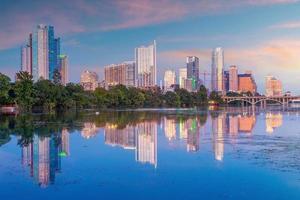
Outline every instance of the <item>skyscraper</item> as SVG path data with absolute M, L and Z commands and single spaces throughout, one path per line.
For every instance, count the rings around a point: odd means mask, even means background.
M 266 79 L 266 96 L 270 97 L 271 96 L 282 96 L 283 91 L 282 86 L 282 85 L 281 81 L 277 79 L 273 76 L 267 76 Z
M 190 56 L 186 58 L 187 70 L 187 79 L 191 80 L 192 82 L 192 91 L 194 91 L 198 89 L 200 82 L 199 78 L 200 74 L 199 58 L 194 56 Z
M 216 48 L 215 48 L 212 53 L 212 58 L 211 77 L 211 89 L 212 91 L 223 92 L 223 77 L 224 59 L 224 53 L 222 48 L 220 47 Z
M 230 66 L 229 71 L 229 91 L 236 92 L 238 91 L 238 70 L 236 66 Z
M 176 76 L 175 71 L 170 70 L 166 70 L 164 76 L 164 88 L 165 90 L 170 89 L 172 85 L 176 84 Z
M 224 70 L 223 77 L 223 90 L 224 92 L 228 92 L 229 90 L 230 79 L 229 81 L 230 77 L 230 72 L 226 70 L 225 72 Z
M 137 86 L 140 87 L 152 87 L 156 85 L 157 76 L 156 61 L 156 43 L 155 40 L 153 44 L 146 47 L 145 46 L 139 47 L 135 49 L 135 60 L 137 72 Z
M 187 78 L 187 68 L 180 68 L 179 71 L 179 87 L 181 88 L 185 88 L 185 81 Z
M 21 70 L 29 72 L 33 76 L 34 82 L 41 78 L 53 80 L 55 70 L 59 71 L 61 62 L 59 57 L 60 53 L 60 38 L 55 38 L 54 27 L 52 26 L 47 26 L 40 23 L 34 33 L 29 35 L 29 39 L 28 44 L 24 45 L 21 50 Z
M 245 74 L 239 74 L 238 77 L 238 82 L 239 86 L 238 89 L 240 93 L 243 92 L 252 92 L 250 93 L 255 94 L 257 90 L 257 86 L 253 76 L 252 77 L 252 72 L 248 71 L 249 72 L 245 72 Z
M 59 63 L 60 69 L 61 79 L 61 83 L 62 85 L 66 85 L 69 81 L 68 72 L 68 57 L 65 55 L 60 55 L 59 57 L 60 65 Z

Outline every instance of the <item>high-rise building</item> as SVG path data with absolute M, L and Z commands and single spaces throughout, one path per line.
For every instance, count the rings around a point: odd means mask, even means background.
M 21 50 L 21 70 L 29 72 L 33 76 L 33 80 L 36 81 L 41 78 L 53 80 L 55 70 L 60 70 L 60 64 L 61 64 L 59 56 L 60 54 L 60 38 L 55 38 L 54 27 L 52 26 L 47 26 L 40 23 L 34 33 L 29 35 L 29 39 L 28 44 L 24 45 Z
M 179 71 L 179 87 L 181 88 L 185 88 L 185 81 L 187 78 L 187 68 L 180 68 Z
M 164 76 L 164 89 L 167 90 L 171 88 L 171 86 L 176 84 L 176 76 L 175 71 L 170 70 L 166 70 Z
M 30 34 L 29 37 L 28 43 L 25 45 L 21 47 L 21 71 L 24 71 L 30 73 L 28 74 L 32 74 L 32 34 Z
M 66 55 L 61 55 L 59 56 L 60 64 L 60 69 L 61 79 L 61 83 L 62 85 L 66 85 L 69 81 L 68 72 L 68 59 Z
M 140 87 L 152 87 L 156 85 L 157 78 L 156 57 L 156 43 L 155 40 L 153 44 L 146 47 L 145 46 L 139 47 L 135 49 L 135 60 L 137 72 L 137 86 Z
M 187 79 L 190 79 L 192 82 L 192 91 L 196 91 L 200 85 L 200 81 L 199 76 L 200 78 L 200 73 L 199 58 L 194 56 L 189 56 L 186 58 L 187 70 Z
M 238 90 L 238 70 L 236 66 L 230 66 L 229 71 L 229 91 L 233 92 L 237 92 Z
M 282 84 L 281 81 L 272 76 L 267 76 L 266 79 L 266 96 L 270 97 L 275 96 L 282 96 L 283 94 Z
M 243 92 L 252 92 L 250 93 L 255 94 L 257 90 L 257 86 L 253 76 L 252 77 L 252 73 L 249 71 L 244 74 L 239 74 L 238 77 L 238 81 L 239 85 L 238 90 L 240 93 Z
M 115 64 L 107 66 L 106 66 L 104 70 L 105 74 L 105 82 L 107 86 L 110 86 L 122 84 L 122 85 L 134 87 L 135 85 L 135 73 L 136 75 L 135 68 L 135 63 L 133 62 L 126 62 L 119 64 Z
M 223 78 L 224 60 L 224 53 L 222 48 L 220 47 L 216 48 L 215 48 L 212 53 L 212 58 L 211 77 L 211 89 L 212 91 L 223 92 Z
M 224 71 L 223 78 L 223 90 L 224 92 L 228 92 L 229 90 L 229 83 L 230 79 L 229 81 L 230 76 L 229 71 Z
M 96 72 L 94 72 L 86 70 L 87 71 L 85 71 L 81 73 L 80 82 L 81 86 L 85 89 L 83 90 L 90 91 L 94 91 L 98 86 L 98 76 Z

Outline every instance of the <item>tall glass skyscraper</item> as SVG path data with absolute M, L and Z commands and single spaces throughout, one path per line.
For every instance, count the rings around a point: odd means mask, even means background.
M 37 26 L 37 28 L 35 32 L 29 36 L 29 43 L 22 47 L 21 54 L 21 71 L 28 71 L 33 76 L 34 82 L 41 78 L 53 80 L 53 77 L 55 69 L 60 70 L 60 61 L 59 57 L 60 53 L 60 39 L 55 37 L 54 30 L 54 26 L 48 26 L 41 24 Z
M 199 78 L 200 74 L 199 58 L 194 56 L 190 56 L 186 58 L 187 70 L 187 79 L 189 79 L 192 83 L 192 91 L 196 91 L 199 86 L 200 82 Z
M 216 48 L 215 48 L 212 53 L 212 58 L 211 77 L 211 90 L 214 91 L 223 92 L 223 78 L 224 60 L 224 53 L 222 48 L 220 47 Z
M 139 87 L 152 87 L 156 85 L 157 74 L 156 63 L 156 43 L 155 40 L 153 44 L 146 47 L 145 46 L 139 47 L 135 49 L 135 58 L 137 73 L 137 84 L 135 84 Z

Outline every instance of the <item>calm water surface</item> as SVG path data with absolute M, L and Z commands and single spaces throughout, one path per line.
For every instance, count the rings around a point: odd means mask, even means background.
M 242 110 L 230 109 L 219 111 L 162 110 L 102 112 L 98 116 L 91 113 L 71 113 L 59 116 L 49 115 L 42 115 L 11 117 L 0 117 L 0 199 L 158 199 L 300 199 L 300 111 L 278 108 L 259 111 L 248 107 Z

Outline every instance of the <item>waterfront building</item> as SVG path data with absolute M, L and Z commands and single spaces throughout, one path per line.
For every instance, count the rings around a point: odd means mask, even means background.
M 212 51 L 212 57 L 211 76 L 211 89 L 212 91 L 223 92 L 223 79 L 224 61 L 224 53 L 222 48 L 220 47 L 216 48 Z
M 179 71 L 179 87 L 181 88 L 185 88 L 185 81 L 187 78 L 187 68 L 180 68 Z
M 164 89 L 167 90 L 171 89 L 172 86 L 176 84 L 176 76 L 175 71 L 170 70 L 166 70 L 164 76 Z
M 280 80 L 277 79 L 273 76 L 267 76 L 266 79 L 266 96 L 269 97 L 278 96 L 282 96 L 283 94 L 282 84 Z
M 233 92 L 237 92 L 238 90 L 238 70 L 236 66 L 230 66 L 229 69 L 229 91 Z
M 137 73 L 137 86 L 140 87 L 152 87 L 156 85 L 157 77 L 156 56 L 156 43 L 154 40 L 154 43 L 146 47 L 144 46 L 139 47 L 135 49 L 135 60 Z
M 60 68 L 61 80 L 61 84 L 65 86 L 69 81 L 68 70 L 68 57 L 65 55 L 60 55 L 59 57 L 60 65 L 59 63 Z
M 239 74 L 238 77 L 238 81 L 239 85 L 238 90 L 240 93 L 248 92 L 252 92 L 250 93 L 255 94 L 257 90 L 257 86 L 253 76 L 252 77 L 252 72 L 249 71 L 244 74 Z
M 96 72 L 94 72 L 86 70 L 81 73 L 80 82 L 81 86 L 83 87 L 85 91 L 94 91 L 98 86 L 98 76 Z
M 123 62 L 125 63 L 118 64 L 114 64 L 107 66 L 104 68 L 105 80 L 106 86 L 112 86 L 121 84 L 127 86 L 134 87 L 135 85 L 135 76 L 136 72 L 135 67 L 135 63 L 133 62 Z
M 196 91 L 199 87 L 200 85 L 200 81 L 199 76 L 200 78 L 200 73 L 199 58 L 195 56 L 189 56 L 186 58 L 187 70 L 187 79 L 190 79 L 192 82 L 192 91 Z

